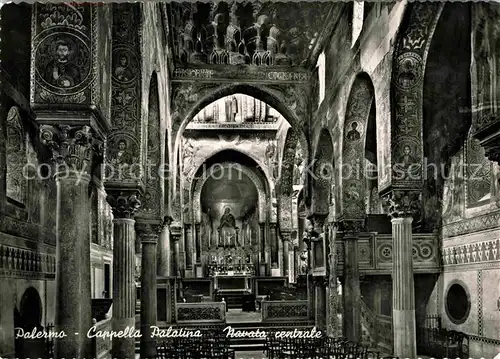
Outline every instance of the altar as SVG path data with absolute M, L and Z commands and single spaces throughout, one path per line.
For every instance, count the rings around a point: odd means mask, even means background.
M 248 297 L 253 297 L 254 289 L 254 280 L 255 271 L 253 265 L 250 263 L 243 263 L 234 265 L 230 263 L 223 263 L 219 264 L 215 263 L 210 266 L 210 272 L 214 282 L 215 301 L 220 301 L 225 300 L 227 308 L 244 308 L 245 302 L 249 301 Z
M 251 287 L 250 281 L 251 277 L 247 276 L 235 275 L 225 275 L 221 276 L 214 276 L 214 290 L 221 292 L 226 292 L 228 293 L 232 291 L 242 291 L 249 292 Z

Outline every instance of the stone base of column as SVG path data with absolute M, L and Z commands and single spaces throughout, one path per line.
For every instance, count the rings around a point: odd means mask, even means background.
M 394 356 L 401 358 L 417 358 L 416 343 L 416 333 L 415 310 L 393 310 L 393 320 L 394 342 Z
M 112 343 L 112 358 L 125 359 L 135 358 L 135 340 L 136 340 L 133 336 L 136 331 L 135 328 L 135 317 L 130 318 L 112 318 L 112 328 L 115 333 L 127 331 L 127 335 L 123 338 L 113 338 Z

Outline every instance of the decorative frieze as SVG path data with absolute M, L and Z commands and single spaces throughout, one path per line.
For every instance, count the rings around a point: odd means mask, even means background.
M 303 300 L 294 300 L 292 301 L 264 301 L 262 304 L 262 313 L 263 321 L 274 321 L 295 319 L 296 320 L 308 320 L 308 305 L 307 301 Z
M 226 82 L 231 82 L 236 79 L 248 81 L 258 81 L 259 83 L 266 82 L 274 82 L 278 83 L 289 82 L 309 82 L 311 76 L 309 72 L 291 71 L 281 71 L 260 69 L 259 71 L 245 71 L 238 67 L 238 71 L 226 68 L 223 71 L 219 69 L 209 69 L 187 68 L 178 68 L 174 70 L 173 81 L 180 80 L 210 79 L 214 81 Z
M 0 232 L 7 233 L 16 236 L 33 240 L 37 240 L 40 242 L 50 244 L 55 246 L 55 235 L 54 228 L 42 227 L 39 225 L 32 223 L 28 223 L 24 221 L 11 217 L 7 216 L 2 216 L 0 219 Z
M 224 322 L 226 312 L 225 303 L 221 302 L 208 302 L 206 303 L 177 303 L 176 308 L 176 321 L 179 323 L 184 323 L 188 322 L 197 323 L 204 322 L 202 323 L 215 322 Z
M 492 240 L 479 242 L 447 247 L 443 248 L 442 254 L 443 265 L 457 265 L 490 262 L 500 260 L 500 239 L 494 239 Z
M 496 211 L 498 212 L 489 213 L 471 218 L 465 219 L 452 223 L 444 225 L 442 231 L 444 239 L 448 238 L 481 231 L 495 228 L 500 227 L 500 211 Z
M 14 247 L 5 245 L 0 245 L 0 277 L 11 277 L 31 279 L 48 278 L 55 278 L 56 260 L 55 253 L 43 253 L 37 250 L 35 251 L 30 249 Z
M 393 253 L 393 240 L 391 235 L 377 235 L 373 233 L 363 233 L 358 236 L 358 253 L 360 272 L 362 274 L 391 274 Z M 425 272 L 432 273 L 440 271 L 440 258 L 437 239 L 435 235 L 414 235 L 412 241 L 413 263 L 415 272 Z M 337 271 L 342 275 L 345 260 L 344 249 L 344 241 L 339 234 L 337 237 L 336 244 Z

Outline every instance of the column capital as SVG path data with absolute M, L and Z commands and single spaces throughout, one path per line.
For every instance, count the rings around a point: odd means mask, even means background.
M 313 282 L 315 286 L 323 286 L 325 287 L 329 285 L 329 278 L 326 276 L 321 275 L 319 276 L 313 276 Z
M 383 199 L 388 206 L 388 213 L 391 218 L 412 217 L 417 217 L 420 215 L 421 207 L 421 203 L 420 199 L 421 191 L 415 190 L 393 190 L 385 195 Z
M 113 214 L 116 218 L 133 218 L 137 211 L 140 207 L 141 203 L 139 199 L 140 193 L 136 190 L 131 189 L 129 190 L 124 189 L 122 190 L 107 190 L 107 200 L 112 208 Z
M 174 219 L 170 216 L 166 215 L 168 216 L 164 216 L 162 224 L 163 227 L 169 227 L 174 221 Z
M 160 220 L 138 220 L 135 225 L 137 233 L 140 239 L 141 243 L 152 243 L 156 244 L 163 228 L 162 224 Z
M 328 213 L 313 213 L 306 218 L 313 222 L 312 223 L 314 227 L 315 231 L 319 232 L 317 233 L 321 233 L 325 230 L 324 229 L 325 222 L 328 216 Z
M 40 126 L 39 133 L 40 142 L 48 148 L 52 155 L 52 160 L 56 168 L 56 173 L 65 172 L 77 172 L 89 176 L 92 172 L 92 162 L 96 158 L 101 161 L 104 150 L 104 143 L 89 126 L 50 125 L 44 125 Z
M 182 233 L 182 227 L 180 222 L 176 221 L 175 221 L 170 224 L 169 229 L 174 241 L 176 241 L 180 240 Z
M 280 232 L 282 239 L 282 241 L 291 241 L 291 231 L 289 230 L 281 230 Z

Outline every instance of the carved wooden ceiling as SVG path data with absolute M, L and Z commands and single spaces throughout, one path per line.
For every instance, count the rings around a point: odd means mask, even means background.
M 305 63 L 318 36 L 324 26 L 332 4 L 327 2 L 265 2 L 236 2 L 200 3 L 176 2 L 169 5 L 170 25 L 175 57 L 177 64 L 214 64 L 276 66 L 299 66 Z

